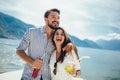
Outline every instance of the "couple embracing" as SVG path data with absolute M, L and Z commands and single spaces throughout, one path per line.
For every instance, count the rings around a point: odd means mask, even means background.
M 44 16 L 45 26 L 43 26 L 40 28 L 29 29 L 24 36 L 21 41 L 18 47 L 17 48 L 16 52 L 21 59 L 26 62 L 23 72 L 21 80 L 74 80 L 74 78 L 79 78 L 80 76 L 80 68 L 79 57 L 78 55 L 76 46 L 74 45 L 63 28 L 59 27 L 60 17 L 60 12 L 59 10 L 54 8 L 55 9 L 51 9 L 45 12 Z M 27 49 L 27 53 L 26 51 Z

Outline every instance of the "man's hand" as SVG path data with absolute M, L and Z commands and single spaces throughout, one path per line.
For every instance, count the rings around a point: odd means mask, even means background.
M 36 69 L 40 69 L 42 65 L 43 62 L 42 59 L 36 59 L 36 60 L 32 62 L 31 66 Z
M 66 50 L 67 53 L 70 53 L 71 52 L 73 48 L 73 44 L 72 43 L 68 43 L 63 49 L 64 52 Z

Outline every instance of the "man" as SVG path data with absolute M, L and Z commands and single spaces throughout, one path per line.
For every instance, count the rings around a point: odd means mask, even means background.
M 54 47 L 51 40 L 51 35 L 55 28 L 57 28 L 59 26 L 60 18 L 60 11 L 57 9 L 51 9 L 47 11 L 46 11 L 44 15 L 45 26 L 42 26 L 42 28 L 29 29 L 24 36 L 21 42 L 18 47 L 16 52 L 20 57 L 21 58 L 26 62 L 23 73 L 22 78 L 21 80 L 50 80 L 51 78 L 49 64 L 50 57 L 54 48 Z M 32 76 L 34 69 L 40 69 L 37 75 L 37 77 L 34 77 Z M 26 49 L 28 49 L 28 53 L 25 52 Z

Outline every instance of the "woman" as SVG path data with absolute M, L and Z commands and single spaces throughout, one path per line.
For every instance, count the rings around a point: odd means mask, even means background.
M 74 46 L 73 50 L 72 50 L 69 52 L 63 51 L 62 49 L 65 45 L 66 47 L 66 44 L 71 42 L 71 41 L 68 37 L 67 33 L 65 32 L 63 28 L 59 27 L 54 31 L 52 38 L 53 43 L 55 47 L 55 49 L 52 55 L 51 54 L 50 64 L 51 72 L 52 80 L 73 80 L 73 78 L 77 78 L 80 77 L 80 68 L 79 57 L 77 52 L 77 48 Z

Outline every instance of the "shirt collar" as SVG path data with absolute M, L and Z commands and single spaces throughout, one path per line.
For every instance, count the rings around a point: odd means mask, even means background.
M 42 26 L 41 31 L 42 33 L 46 33 L 45 26 Z

